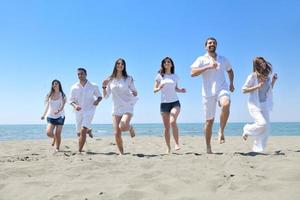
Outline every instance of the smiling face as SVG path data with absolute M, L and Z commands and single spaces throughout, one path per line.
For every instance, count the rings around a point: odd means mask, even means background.
M 208 39 L 206 42 L 206 46 L 205 47 L 207 51 L 211 53 L 215 53 L 217 46 L 217 41 L 214 39 Z
M 253 72 L 258 72 L 256 73 L 261 74 L 268 77 L 272 72 L 272 65 L 262 57 L 255 57 L 253 61 Z
M 59 91 L 60 85 L 60 83 L 56 81 L 55 80 L 52 84 L 52 86 L 53 90 L 58 91 Z
M 169 57 L 165 57 L 161 62 L 161 64 L 160 68 L 159 73 L 163 75 L 163 74 L 168 73 L 174 74 L 175 72 L 175 68 L 173 60 Z
M 164 65 L 163 63 L 165 70 L 165 71 L 170 73 L 171 71 L 172 66 L 173 68 L 172 61 L 169 59 L 165 59 L 164 61 Z
M 265 60 L 263 59 L 258 59 L 257 61 L 258 67 L 259 65 L 262 69 L 266 69 L 267 64 Z
M 116 68 L 118 72 L 122 72 L 124 69 L 124 63 L 120 58 L 116 63 Z
M 86 81 L 86 77 L 87 75 L 84 70 L 79 70 L 81 69 L 77 70 L 78 79 L 81 81 Z

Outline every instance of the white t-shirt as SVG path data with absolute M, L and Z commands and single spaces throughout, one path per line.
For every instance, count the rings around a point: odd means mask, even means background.
M 202 85 L 202 96 L 207 97 L 218 95 L 218 93 L 222 90 L 228 90 L 228 85 L 225 78 L 225 71 L 229 71 L 232 69 L 231 65 L 228 60 L 228 59 L 222 56 L 217 55 L 216 60 L 217 64 L 218 62 L 218 67 L 215 69 L 209 69 L 202 73 L 203 84 Z M 212 60 L 207 53 L 203 56 L 201 56 L 197 58 L 191 66 L 191 68 L 200 68 L 209 64 L 213 61 Z
M 115 78 L 109 81 L 107 88 L 107 93 L 106 98 L 108 98 L 112 93 L 113 106 L 113 110 L 117 110 L 119 107 L 132 106 L 137 102 L 138 98 L 134 96 L 133 96 L 132 92 L 137 90 L 136 89 L 134 85 L 134 82 L 132 77 L 128 76 L 126 79 L 122 78 L 118 80 L 119 79 L 115 79 Z
M 102 96 L 97 85 L 88 81 L 87 82 L 83 87 L 80 83 L 80 82 L 75 83 L 71 88 L 70 102 L 76 102 L 81 108 L 81 110 L 79 110 L 83 112 L 96 110 L 95 109 L 96 107 L 97 106 L 93 105 L 94 102 L 97 98 Z
M 178 97 L 175 89 L 177 85 L 179 79 L 177 75 L 175 74 L 164 74 L 163 78 L 161 75 L 162 74 L 157 74 L 155 81 L 159 83 L 164 85 L 161 90 L 161 103 L 169 103 L 173 102 L 178 101 Z

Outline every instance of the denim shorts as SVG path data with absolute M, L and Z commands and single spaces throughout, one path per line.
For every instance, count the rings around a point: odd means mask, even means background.
M 160 106 L 160 112 L 165 112 L 170 113 L 171 111 L 174 107 L 178 107 L 180 108 L 181 106 L 179 100 L 178 101 L 167 103 L 161 103 Z
M 53 118 L 47 117 L 47 122 L 53 125 L 64 125 L 65 117 L 60 117 L 55 119 Z

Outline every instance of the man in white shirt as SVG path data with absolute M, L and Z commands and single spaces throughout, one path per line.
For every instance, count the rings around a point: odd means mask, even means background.
M 216 53 L 217 43 L 216 39 L 211 37 L 206 40 L 205 45 L 207 52 L 206 54 L 197 58 L 195 62 L 191 66 L 191 77 L 202 75 L 203 82 L 202 87 L 202 92 L 205 115 L 206 121 L 204 129 L 207 148 L 207 153 L 212 153 L 210 141 L 211 141 L 212 132 L 212 128 L 214 120 L 217 102 L 221 108 L 220 121 L 220 128 L 218 134 L 218 139 L 220 144 L 225 143 L 224 130 L 229 116 L 230 108 L 230 95 L 228 89 L 232 92 L 234 91 L 234 87 L 233 83 L 234 75 L 232 68 L 229 62 L 225 57 L 221 56 Z M 225 71 L 227 71 L 230 83 L 229 88 L 225 78 Z
M 77 71 L 79 82 L 75 83 L 71 88 L 71 94 L 70 101 L 72 106 L 73 106 L 76 113 L 76 128 L 79 135 L 79 152 L 81 153 L 86 140 L 86 135 L 91 127 L 91 123 L 95 113 L 96 107 L 102 99 L 102 96 L 97 85 L 88 81 L 87 78 L 87 74 L 86 69 L 82 68 L 78 68 Z

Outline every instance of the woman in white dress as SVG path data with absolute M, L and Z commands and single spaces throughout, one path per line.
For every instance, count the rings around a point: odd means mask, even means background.
M 47 118 L 47 136 L 51 138 L 53 138 L 52 146 L 56 145 L 56 151 L 58 151 L 60 147 L 61 141 L 61 134 L 65 119 L 64 108 L 64 106 L 66 102 L 66 96 L 63 91 L 61 84 L 59 80 L 53 80 L 51 86 L 50 92 L 47 95 L 45 101 L 45 109 L 44 113 L 41 118 L 43 120 L 46 116 Z M 55 133 L 53 133 L 54 131 L 55 129 Z
M 121 137 L 122 131 L 129 131 L 131 137 L 135 137 L 135 133 L 134 129 L 130 123 L 131 118 L 132 120 L 133 114 L 134 106 L 137 100 L 137 91 L 134 85 L 134 81 L 132 77 L 127 74 L 126 69 L 126 63 L 124 59 L 119 58 L 115 63 L 113 71 L 111 75 L 108 79 L 104 80 L 102 84 L 103 92 L 103 97 L 107 98 L 112 95 L 113 104 L 112 113 L 112 119 L 115 137 L 116 143 L 120 154 L 124 154 L 123 142 Z
M 179 141 L 179 137 L 177 123 L 177 118 L 180 112 L 180 104 L 179 100 L 177 96 L 177 92 L 184 93 L 186 92 L 186 89 L 178 87 L 178 77 L 175 73 L 175 67 L 173 62 L 170 57 L 165 57 L 161 62 L 161 66 L 159 72 L 155 78 L 154 89 L 154 93 L 161 91 L 161 99 L 160 110 L 162 118 L 164 125 L 164 130 L 165 140 L 167 147 L 167 154 L 171 154 L 170 135 L 170 127 L 172 127 L 173 135 L 175 142 L 175 150 L 180 150 Z
M 272 72 L 272 65 L 268 62 L 262 57 L 255 57 L 253 61 L 253 72 L 248 77 L 243 87 L 243 93 L 249 93 L 248 107 L 250 115 L 254 119 L 254 123 L 250 124 L 246 124 L 243 129 L 243 139 L 247 140 L 248 136 L 254 136 L 254 143 L 252 151 L 256 152 L 260 152 L 264 151 L 267 143 L 270 126 L 270 120 L 269 113 L 272 109 L 273 104 L 272 101 L 272 90 L 277 79 L 277 73 L 274 74 L 271 81 L 269 76 Z

